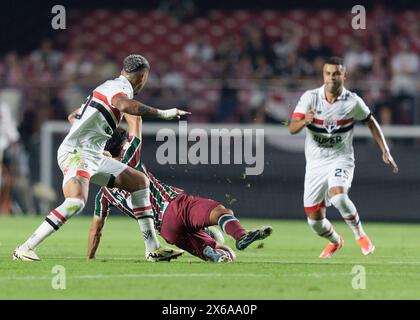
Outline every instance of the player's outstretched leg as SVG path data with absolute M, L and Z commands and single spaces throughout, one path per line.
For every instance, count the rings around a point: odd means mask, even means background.
M 339 211 L 343 218 L 354 234 L 355 238 L 361 249 L 363 255 L 368 255 L 374 252 L 375 247 L 367 235 L 364 230 L 355 206 L 346 193 L 340 193 L 335 195 L 331 198 L 331 202 Z
M 36 230 L 25 243 L 16 248 L 13 254 L 13 260 L 36 261 L 40 260 L 35 251 L 39 244 L 49 236 L 56 231 L 72 217 L 82 211 L 84 207 L 84 201 L 77 198 L 67 198 L 61 205 L 49 213 L 42 224 Z
M 239 221 L 233 214 L 232 210 L 228 209 L 221 205 L 220 205 L 213 209 L 210 215 L 210 222 L 214 225 L 219 225 L 223 232 L 224 232 L 232 237 L 236 240 L 236 248 L 239 250 L 243 250 L 249 246 L 252 243 L 258 240 L 262 240 L 269 236 L 272 232 L 272 228 L 269 226 L 264 226 L 250 231 L 246 231 L 241 225 Z
M 16 248 L 13 254 L 13 260 L 36 261 L 40 260 L 35 251 L 39 244 L 57 230 L 71 218 L 81 212 L 83 209 L 87 200 L 89 188 L 89 178 L 82 176 L 75 176 L 65 183 L 63 189 L 65 200 L 61 205 L 49 213 L 42 224 L 36 230 L 25 243 Z
M 309 225 L 313 231 L 321 237 L 328 239 L 329 243 L 325 249 L 321 253 L 319 257 L 322 258 L 330 258 L 343 246 L 344 242 L 343 238 L 335 231 L 332 225 L 329 220 L 325 218 L 325 217 L 319 220 L 314 220 L 308 216 L 307 220 Z

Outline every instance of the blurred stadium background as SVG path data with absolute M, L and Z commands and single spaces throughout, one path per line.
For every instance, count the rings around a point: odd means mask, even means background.
M 146 132 L 142 157 L 158 178 L 192 193 L 222 201 L 240 216 L 263 218 L 304 218 L 302 204 L 304 169 L 304 157 L 301 139 L 285 135 L 284 122 L 288 120 L 292 111 L 288 106 L 294 106 L 303 91 L 322 85 L 321 67 L 324 59 L 331 55 L 343 55 L 350 74 L 346 87 L 362 96 L 384 127 L 401 172 L 397 177 L 382 163 L 380 151 L 361 129 L 355 142 L 357 167 L 351 194 L 364 220 L 393 221 L 419 221 L 418 196 L 420 189 L 420 93 L 420 7 L 417 1 L 397 1 L 390 5 L 383 1 L 371 1 L 367 5 L 367 30 L 353 30 L 351 24 L 353 2 L 342 1 L 333 5 L 327 1 L 308 3 L 301 1 L 195 1 L 191 0 L 135 1 L 120 1 L 113 4 L 102 1 L 62 1 L 67 13 L 66 30 L 52 30 L 51 25 L 51 4 L 5 4 L 0 21 L 0 146 L 2 169 L 1 178 L 0 213 L 18 215 L 46 214 L 50 208 L 62 201 L 60 172 L 55 160 L 56 150 L 64 135 L 65 122 L 58 122 L 59 130 L 51 135 L 47 128 L 50 121 L 65 121 L 68 114 L 81 104 L 90 91 L 103 81 L 119 74 L 122 58 L 131 53 L 141 53 L 152 63 L 149 82 L 138 98 L 145 103 L 165 108 L 185 106 L 193 114 L 187 120 L 204 128 L 209 124 L 245 126 L 261 125 L 269 129 L 278 128 L 278 134 L 266 134 L 265 149 L 265 169 L 263 175 L 243 177 L 244 165 L 158 165 L 155 154 L 158 145 L 152 130 L 148 130 L 149 118 L 143 122 Z M 49 136 L 53 152 L 47 162 L 41 160 Z M 97 188 L 92 186 L 90 202 L 83 214 L 93 213 L 93 197 Z

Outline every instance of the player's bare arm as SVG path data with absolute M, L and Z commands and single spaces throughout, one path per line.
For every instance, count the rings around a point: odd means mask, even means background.
M 161 110 L 144 104 L 136 100 L 127 98 L 127 97 L 122 95 L 118 95 L 113 99 L 112 104 L 118 109 L 122 112 L 133 115 L 138 116 L 150 117 L 159 118 L 167 120 L 175 119 L 175 118 L 179 119 L 183 116 L 191 114 L 190 112 L 185 111 L 175 108 L 167 110 Z
M 106 219 L 103 217 L 94 216 L 93 219 L 90 229 L 89 235 L 88 246 L 88 259 L 94 259 L 95 255 L 100 243 L 100 239 L 102 235 L 102 230 L 104 226 Z
M 313 109 L 311 109 L 306 113 L 304 118 L 292 117 L 290 124 L 288 129 L 291 134 L 296 134 L 300 132 L 304 127 L 312 123 L 314 118 L 315 112 Z
M 383 154 L 383 161 L 387 164 L 388 164 L 392 165 L 393 169 L 393 173 L 398 173 L 399 169 L 396 163 L 391 154 L 380 126 L 376 120 L 372 115 L 368 122 L 368 128 L 369 128 L 371 132 L 373 137 L 379 146 Z
M 142 118 L 139 116 L 135 116 L 128 114 L 124 114 L 124 116 L 127 122 L 128 126 L 128 134 L 131 136 L 138 137 L 136 138 L 141 138 L 142 122 Z

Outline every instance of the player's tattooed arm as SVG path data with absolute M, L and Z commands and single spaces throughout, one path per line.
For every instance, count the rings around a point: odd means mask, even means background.
M 300 132 L 304 127 L 312 123 L 315 115 L 315 110 L 311 109 L 306 113 L 304 118 L 292 117 L 290 124 L 288 128 L 290 133 L 292 134 L 296 134 Z
M 128 132 L 130 136 L 133 136 L 141 139 L 142 122 L 142 118 L 139 116 L 135 116 L 125 113 L 124 116 L 127 122 L 128 126 Z
M 130 99 L 123 95 L 118 95 L 114 97 L 111 103 L 114 106 L 122 112 L 137 116 L 159 118 L 167 120 L 175 119 L 175 118 L 179 119 L 185 115 L 192 114 L 189 112 L 174 108 L 167 110 L 163 110 L 148 106 L 134 99 Z
M 105 222 L 105 218 L 97 216 L 94 216 L 93 219 L 90 229 L 89 235 L 88 246 L 88 259 L 94 259 L 95 257 L 96 252 L 99 246 L 101 235 L 102 237 L 102 230 L 104 226 Z
M 74 120 L 76 119 L 76 115 L 79 113 L 80 109 L 81 108 L 77 108 L 77 109 L 73 111 L 73 112 L 68 115 L 68 118 L 67 118 L 70 123 L 73 124 Z
M 373 116 L 371 116 L 367 124 L 369 129 L 371 132 L 373 137 L 379 146 L 381 150 L 383 155 L 382 154 L 383 161 L 387 164 L 391 165 L 393 167 L 393 171 L 395 174 L 398 173 L 399 169 L 397 165 L 390 152 L 390 150 L 388 146 L 380 126 L 376 120 Z

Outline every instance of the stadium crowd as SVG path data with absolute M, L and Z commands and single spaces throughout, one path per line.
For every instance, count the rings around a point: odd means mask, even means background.
M 269 35 L 258 19 L 244 25 L 239 31 L 223 36 L 217 44 L 204 33 L 195 35 L 185 42 L 176 59 L 157 59 L 150 56 L 151 70 L 149 81 L 141 97 L 143 102 L 161 107 L 185 107 L 194 113 L 190 119 L 195 122 L 278 123 L 288 120 L 290 113 L 289 104 L 295 105 L 298 96 L 307 89 L 318 86 L 321 82 L 321 67 L 325 58 L 332 55 L 342 55 L 350 75 L 348 87 L 360 94 L 372 109 L 382 124 L 419 124 L 419 99 L 418 95 L 420 62 L 420 26 L 416 13 L 402 23 L 395 14 L 378 5 L 373 11 L 372 25 L 363 32 L 363 36 L 354 31 L 354 36 L 343 38 L 340 46 L 315 31 L 308 37 L 298 22 L 279 23 L 279 35 L 274 37 Z M 104 80 L 117 76 L 121 68 L 119 64 L 120 57 L 111 51 L 87 47 L 82 34 L 79 41 L 73 41 L 65 46 L 55 39 L 44 40 L 34 51 L 23 54 L 11 51 L 0 57 L 0 105 L 10 113 L 11 123 L 15 122 L 20 138 L 4 150 L 3 185 L 9 183 L 7 176 L 22 177 L 22 181 L 15 179 L 14 186 L 26 191 L 33 181 L 39 181 L 38 161 L 40 132 L 43 122 L 50 120 L 65 120 L 68 114 L 78 107 L 92 89 Z M 25 198 L 26 192 L 14 192 L 22 198 L 22 212 L 35 212 L 33 200 Z M 3 191 L 0 201 L 0 212 L 11 212 L 10 195 Z M 188 16 L 171 17 L 186 25 L 198 18 L 191 7 Z M 177 10 L 168 12 L 163 5 L 161 15 L 176 15 Z

